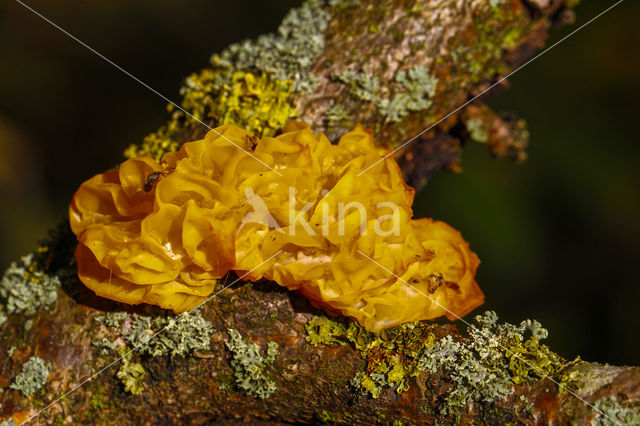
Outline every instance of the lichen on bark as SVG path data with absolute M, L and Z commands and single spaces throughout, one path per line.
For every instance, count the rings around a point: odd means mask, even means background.
M 144 337 L 168 324 L 169 317 L 157 310 L 128 306 L 96 297 L 75 278 L 73 261 L 74 237 L 64 225 L 49 242 L 39 270 L 62 281 L 50 309 L 37 309 L 29 319 L 22 313 L 11 313 L 0 327 L 0 350 L 8 355 L 0 367 L 0 421 L 21 422 L 52 401 L 57 401 L 40 416 L 45 422 L 188 423 L 247 421 L 365 423 L 565 423 L 634 418 L 640 393 L 640 369 L 564 360 L 540 343 L 543 334 L 534 322 L 510 326 L 485 322 L 462 336 L 452 324 L 424 322 L 402 326 L 395 334 L 370 335 L 346 319 L 328 318 L 304 298 L 268 282 L 249 284 L 240 280 L 203 307 L 200 315 L 209 325 L 197 322 L 179 334 L 165 336 L 176 344 L 159 351 L 133 352 L 130 362 L 145 370 L 118 379 L 116 366 L 63 399 L 55 399 L 119 357 L 116 349 L 135 346 L 125 330 L 139 330 Z M 181 107 L 210 127 L 227 119 L 261 134 L 277 133 L 287 117 L 298 116 L 334 140 L 360 122 L 375 131 L 378 147 L 389 148 L 420 131 L 483 90 L 532 56 L 543 45 L 547 28 L 570 15 L 571 0 L 528 1 L 522 0 L 485 1 L 429 0 L 311 1 L 290 13 L 276 33 L 233 46 L 214 57 L 210 66 L 186 79 Z M 497 154 L 521 160 L 527 134 L 522 122 L 499 116 L 475 102 L 434 127 L 396 155 L 407 178 L 418 185 L 442 168 L 455 168 L 463 140 L 469 134 Z M 171 107 L 168 124 L 128 152 L 128 156 L 146 154 L 156 157 L 204 134 L 207 128 L 179 109 Z M 230 347 L 229 329 L 237 330 L 243 342 L 268 357 L 271 365 L 261 364 L 268 398 L 255 397 L 238 384 L 241 367 Z M 33 355 L 53 364 L 45 386 L 28 398 L 9 385 Z M 196 327 L 205 329 L 188 351 L 172 350 Z M 603 412 L 598 412 L 550 380 L 547 375 Z M 484 389 L 475 380 L 499 372 Z M 503 337 L 502 350 L 483 328 Z M 128 390 L 145 390 L 135 395 L 127 392 L 120 379 L 133 381 Z M 279 355 L 265 352 L 277 344 Z M 27 332 L 24 327 L 27 318 L 34 324 Z M 524 339 L 525 328 L 534 333 Z M 384 110 L 394 111 L 391 121 Z M 234 282 L 232 274 L 221 281 Z

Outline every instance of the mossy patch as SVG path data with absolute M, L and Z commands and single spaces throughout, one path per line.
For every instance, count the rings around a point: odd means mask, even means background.
M 108 408 L 108 403 L 106 402 L 106 398 L 102 387 L 95 387 L 92 395 L 89 401 L 89 404 L 92 410 L 95 414 L 99 414 Z
M 531 23 L 526 13 L 522 13 L 521 9 L 514 9 L 508 1 L 492 0 L 486 3 L 478 2 L 473 15 L 476 42 L 465 45 L 451 52 L 451 58 L 460 71 L 460 75 L 465 75 L 466 79 L 473 83 L 477 83 L 482 80 L 491 79 L 506 72 L 509 68 L 502 58 L 503 50 L 513 49 L 517 46 L 526 30 Z
M 326 410 L 322 410 L 319 414 L 318 416 L 321 422 L 326 423 L 332 423 L 335 421 L 334 420 L 330 413 L 329 414 Z

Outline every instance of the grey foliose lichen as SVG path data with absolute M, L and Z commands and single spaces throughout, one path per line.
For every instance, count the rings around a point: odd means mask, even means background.
M 513 384 L 556 373 L 566 365 L 565 360 L 549 351 L 547 347 L 539 344 L 539 340 L 547 337 L 547 331 L 536 321 L 528 320 L 523 322 L 518 326 L 507 323 L 498 323 L 498 318 L 495 312 L 489 311 L 475 317 L 477 325 L 471 325 L 468 330 L 468 338 L 458 341 L 452 336 L 448 336 L 438 341 L 424 352 L 419 361 L 419 370 L 428 369 L 431 373 L 440 369 L 446 372 L 457 385 L 445 396 L 445 403 L 441 405 L 441 414 L 445 415 L 459 409 L 472 401 L 490 402 L 513 393 Z M 528 332 L 532 335 L 527 341 L 524 335 Z
M 203 317 L 199 311 L 184 312 L 176 317 L 171 316 L 167 317 L 161 316 L 153 317 L 133 314 L 131 326 L 124 334 L 128 342 L 141 353 L 152 356 L 171 355 L 178 355 L 183 356 L 194 351 L 210 350 L 210 337 L 213 330 L 213 325 Z
M 110 328 L 118 329 L 120 336 L 136 350 L 140 353 L 152 356 L 175 355 L 184 356 L 195 351 L 205 351 L 210 349 L 211 335 L 214 326 L 203 317 L 199 310 L 194 310 L 174 316 L 148 316 L 135 313 L 131 314 L 124 312 L 113 312 L 104 314 L 94 318 L 94 322 L 101 323 Z M 92 341 L 92 345 L 101 349 L 102 353 L 107 353 L 111 350 L 115 350 L 118 345 L 105 337 Z
M 320 0 L 307 0 L 301 7 L 292 9 L 283 20 L 277 32 L 261 36 L 256 40 L 249 40 L 231 45 L 219 55 L 212 55 L 211 62 L 215 69 L 229 70 L 228 81 L 222 80 L 221 83 L 229 83 L 231 74 L 239 70 L 256 70 L 264 72 L 270 77 L 280 80 L 290 80 L 294 81 L 293 92 L 308 93 L 313 91 L 317 83 L 317 78 L 309 71 L 314 60 L 324 50 L 324 32 L 331 16 L 324 8 Z
M 34 315 L 39 308 L 47 308 L 55 302 L 57 298 L 57 290 L 60 285 L 60 280 L 57 276 L 49 275 L 42 271 L 40 271 L 34 263 L 34 253 L 21 257 L 21 261 L 13 262 L 5 272 L 0 283 L 0 300 L 7 314 L 17 314 Z
M 9 419 L 1 421 L 0 422 L 0 426 L 15 426 L 15 422 L 10 418 Z
M 465 124 L 466 127 L 472 140 L 481 143 L 485 143 L 489 141 L 489 134 L 485 124 L 482 120 L 473 118 L 466 121 Z
M 392 98 L 387 98 L 379 100 L 378 109 L 379 113 L 385 118 L 385 122 L 397 122 L 407 115 L 411 112 L 420 111 L 428 109 L 432 104 L 431 98 L 435 95 L 438 79 L 430 74 L 429 70 L 422 66 L 417 66 L 407 70 L 400 71 L 396 74 L 395 79 L 398 89 Z
M 591 422 L 591 426 L 617 426 L 621 424 L 628 425 L 640 425 L 640 407 L 636 406 L 635 409 L 631 407 L 622 404 L 614 397 L 607 397 L 599 400 L 593 405 L 599 412 L 598 416 Z
M 329 126 L 334 126 L 346 121 L 350 119 L 349 111 L 343 106 L 339 104 L 335 104 L 325 113 L 325 117 L 326 121 Z
M 101 349 L 101 353 L 105 355 L 111 353 L 109 352 L 114 351 L 117 349 L 117 345 L 118 346 L 116 342 L 111 341 L 105 337 L 102 338 L 94 341 L 92 341 L 92 345 L 96 347 Z
M 108 327 L 116 328 L 121 326 L 124 320 L 127 318 L 128 314 L 127 312 L 109 312 L 109 313 L 95 317 L 94 320 L 96 322 L 101 323 Z
M 21 371 L 14 379 L 10 386 L 13 389 L 18 390 L 28 397 L 32 395 L 36 391 L 46 384 L 48 375 L 51 367 L 45 361 L 38 357 L 32 356 L 29 360 L 22 365 Z
M 473 343 L 469 344 L 454 341 L 450 335 L 436 343 L 423 360 L 424 366 L 434 373 L 439 367 L 448 372 L 457 385 L 454 389 L 447 394 L 446 403 L 442 405 L 441 414 L 446 415 L 454 409 L 463 407 L 468 403 L 475 400 L 489 402 L 513 392 L 513 384 L 508 373 L 506 362 L 497 347 L 494 339 L 483 339 L 477 344 Z M 486 348 L 481 347 L 481 342 L 488 344 Z
M 278 345 L 274 342 L 269 342 L 267 346 L 266 355 L 262 355 L 260 347 L 256 344 L 248 340 L 243 339 L 240 333 L 235 329 L 229 329 L 228 331 L 230 338 L 226 345 L 228 349 L 232 352 L 231 366 L 233 367 L 236 385 L 242 390 L 249 395 L 256 395 L 262 399 L 268 398 L 277 388 L 275 382 L 269 379 L 266 372 L 267 368 L 272 364 L 278 353 Z
M 343 83 L 348 86 L 350 93 L 358 99 L 367 102 L 378 101 L 378 91 L 380 88 L 380 82 L 378 78 L 374 76 L 370 76 L 366 71 L 355 71 L 348 69 L 340 72 L 335 75 L 336 78 Z

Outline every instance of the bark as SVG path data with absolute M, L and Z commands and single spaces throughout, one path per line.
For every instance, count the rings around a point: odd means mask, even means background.
M 128 306 L 97 297 L 73 276 L 66 276 L 55 303 L 32 316 L 12 315 L 0 327 L 0 419 L 11 417 L 17 423 L 46 408 L 34 421 L 42 424 L 83 423 L 126 424 L 162 423 L 199 424 L 215 422 L 294 423 L 334 422 L 339 423 L 453 423 L 462 422 L 511 424 L 586 423 L 604 416 L 547 378 L 515 385 L 513 394 L 490 401 L 474 401 L 458 412 L 443 416 L 439 410 L 443 397 L 455 384 L 447 373 L 425 371 L 410 380 L 409 389 L 401 394 L 387 386 L 376 399 L 352 386 L 350 380 L 367 367 L 363 354 L 351 344 L 309 344 L 305 324 L 315 315 L 323 315 L 298 294 L 268 282 L 251 284 L 242 281 L 223 291 L 202 308 L 202 315 L 213 324 L 210 351 L 183 356 L 133 356 L 145 369 L 144 392 L 134 395 L 126 392 L 117 376 L 118 362 L 60 400 L 56 400 L 119 357 L 113 353 L 105 355 L 91 344 L 106 331 L 94 321 L 103 312 L 124 311 L 158 315 L 159 309 Z M 484 6 L 475 1 L 421 0 L 414 2 L 387 0 L 354 2 L 355 6 L 330 7 L 332 18 L 324 34 L 325 48 L 310 67 L 319 80 L 315 92 L 291 96 L 302 119 L 334 139 L 359 121 L 374 130 L 379 145 L 397 146 L 487 87 L 531 57 L 543 44 L 550 25 L 570 21 L 569 0 L 504 0 L 500 19 L 491 20 L 490 30 L 479 21 Z M 495 154 L 522 160 L 526 139 L 522 125 L 492 112 L 478 100 L 469 107 L 452 115 L 396 154 L 408 180 L 418 186 L 438 170 L 455 167 L 463 141 L 470 132 L 465 122 L 472 118 L 488 124 L 488 145 Z M 430 109 L 412 112 L 397 121 L 388 121 L 377 112 L 375 102 L 358 99 L 334 75 L 344 69 L 365 70 L 380 81 L 379 99 L 393 97 L 397 72 L 425 65 L 440 81 Z M 611 366 L 577 361 L 552 378 L 570 384 L 573 393 L 592 404 L 612 395 L 624 403 L 637 403 L 640 394 L 640 368 Z M 278 388 L 268 399 L 244 394 L 234 385 L 230 351 L 226 346 L 230 327 L 264 348 L 269 341 L 277 342 L 280 352 L 266 372 Z M 29 398 L 9 387 L 23 363 L 34 354 L 52 365 L 46 385 Z M 68 268 L 76 239 L 65 227 L 50 247 L 47 268 L 53 274 Z M 428 326 L 436 337 L 451 335 L 464 340 L 452 323 Z M 329 124 L 326 111 L 338 104 L 345 107 L 349 119 Z M 203 135 L 203 127 L 194 125 L 183 132 L 184 141 Z M 524 411 L 521 396 L 533 404 Z

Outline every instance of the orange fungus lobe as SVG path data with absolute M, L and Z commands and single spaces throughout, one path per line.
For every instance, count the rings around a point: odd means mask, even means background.
M 199 305 L 212 293 L 218 279 L 232 269 L 254 281 L 265 278 L 303 294 L 316 306 L 354 318 L 371 332 L 412 321 L 437 318 L 443 315 L 456 320 L 484 302 L 484 296 L 474 279 L 479 260 L 457 231 L 443 222 L 427 219 L 411 220 L 414 190 L 405 184 L 396 161 L 389 158 L 381 161 L 370 134 L 359 126 L 342 136 L 335 146 L 322 134 L 314 134 L 306 125 L 292 121 L 280 136 L 257 140 L 233 125 L 224 125 L 208 133 L 204 139 L 184 144 L 179 151 L 166 154 L 160 163 L 148 157 L 126 160 L 118 169 L 95 176 L 81 185 L 70 204 L 70 224 L 79 241 L 76 255 L 80 280 L 98 295 L 130 304 L 151 303 L 180 313 Z

